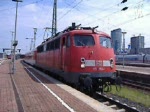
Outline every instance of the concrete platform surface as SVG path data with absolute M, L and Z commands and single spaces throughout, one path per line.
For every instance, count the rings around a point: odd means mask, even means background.
M 97 112 L 95 111 L 102 112 L 114 112 L 116 111 L 99 102 L 80 92 L 54 79 L 39 71 L 38 71 L 31 67 L 27 65 L 22 64 L 20 60 L 16 60 L 16 70 L 15 74 L 10 74 L 11 68 L 10 60 L 5 60 L 0 67 L 0 112 Z
M 117 70 L 119 71 L 123 71 L 136 73 L 148 75 L 150 75 L 150 67 L 142 67 L 128 66 L 124 66 L 123 68 L 123 65 L 116 65 Z

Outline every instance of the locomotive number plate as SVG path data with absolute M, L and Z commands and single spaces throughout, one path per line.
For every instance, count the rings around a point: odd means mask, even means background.
M 85 66 L 95 66 L 95 60 L 85 60 Z

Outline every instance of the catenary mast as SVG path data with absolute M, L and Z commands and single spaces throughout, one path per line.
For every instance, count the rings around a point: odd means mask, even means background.
M 53 13 L 52 26 L 52 36 L 54 36 L 56 34 L 57 30 L 57 0 L 54 0 Z

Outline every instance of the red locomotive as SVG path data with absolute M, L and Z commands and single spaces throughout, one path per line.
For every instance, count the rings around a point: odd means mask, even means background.
M 111 45 L 111 40 L 110 36 L 105 33 L 101 32 L 97 32 L 96 29 L 97 27 L 92 28 L 90 27 L 80 27 L 80 25 L 76 26 L 73 22 L 72 26 L 69 27 L 63 31 L 57 34 L 52 38 L 50 38 L 45 41 L 40 45 L 37 47 L 37 51 L 34 51 L 33 55 L 35 60 L 35 61 L 34 65 L 41 68 L 55 73 L 60 77 L 64 79 L 65 81 L 80 87 L 84 87 L 90 91 L 94 91 L 103 90 L 103 85 L 108 85 L 112 83 L 116 78 L 116 74 L 115 57 L 113 49 Z

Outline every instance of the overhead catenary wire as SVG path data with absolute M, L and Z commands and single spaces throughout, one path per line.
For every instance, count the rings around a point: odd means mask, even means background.
M 93 20 L 90 22 L 83 25 L 89 25 L 95 23 L 95 22 L 100 20 L 100 21 L 104 22 L 105 19 L 103 18 L 110 17 L 112 15 L 117 13 L 121 11 L 121 10 L 114 12 L 105 16 L 94 20 L 93 22 Z M 130 7 L 130 9 L 135 6 L 135 5 L 131 4 L 133 5 L 130 5 L 129 9 Z M 140 3 L 144 1 L 144 0 L 137 2 L 136 5 Z M 127 9 L 127 7 L 123 10 L 123 11 Z M 110 25 L 115 26 L 117 25 L 112 25 L 112 24 Z M 83 19 L 82 20 L 83 22 Z
M 116 26 L 115 27 L 119 26 L 124 25 L 137 20 L 145 17 L 150 15 L 150 13 L 148 13 L 142 16 L 137 18 L 133 18 L 123 22 L 116 25 L 112 25 L 114 26 L 112 27 Z
M 83 0 L 80 0 L 79 2 L 70 9 L 60 17 L 58 18 L 58 22 L 59 21 L 70 12 L 72 11 L 70 10 L 72 10 L 80 4 Z
M 37 3 L 36 4 L 44 0 L 38 0 L 27 4 L 17 6 L 19 7 L 23 7 L 31 4 Z M 15 7 L 5 8 L 7 9 L 1 9 L 0 12 L 3 11 L 12 10 L 10 9 L 15 9 L 17 7 L 13 6 Z
M 96 16 L 99 12 L 99 11 L 93 14 L 87 14 L 87 11 L 85 12 L 81 10 L 77 9 L 77 6 L 75 9 L 80 12 L 84 14 L 88 15 L 88 17 L 93 17 L 91 18 L 96 17 L 95 14 Z M 118 6 L 122 3 L 118 3 L 114 5 L 112 5 L 109 7 L 107 7 L 101 10 L 101 12 L 104 12 L 116 6 Z M 79 23 L 82 22 L 82 21 L 87 19 L 87 17 L 83 18 L 82 20 L 78 21 Z M 105 4 L 101 6 L 100 7 L 103 7 L 107 5 Z M 98 19 L 101 20 L 103 22 L 105 21 L 102 19 Z M 96 7 L 91 7 L 94 8 Z M 100 9 L 101 9 L 102 8 L 100 8 Z M 113 11 L 113 13 L 114 13 L 114 12 Z
M 85 13 L 82 11 L 76 8 L 75 7 L 76 10 L 85 14 L 89 16 L 88 17 L 97 17 L 94 15 L 97 15 L 97 13 L 93 14 L 87 14 L 87 12 Z M 102 11 L 106 11 L 111 8 L 115 6 L 118 6 L 122 3 L 118 3 L 114 5 L 111 5 L 111 7 L 108 7 L 102 10 Z M 120 11 L 116 11 L 112 13 L 103 17 L 104 18 L 111 15 L 116 13 Z M 97 18 L 99 19 L 95 21 L 102 20 L 100 21 L 104 22 L 104 20 L 100 18 Z M 80 24 L 80 21 L 82 22 L 82 21 L 87 19 L 87 17 L 85 18 L 79 21 Z M 87 24 L 84 25 L 88 25 L 92 23 L 93 23 L 93 21 Z M 98 13 L 99 13 L 99 12 L 98 11 Z
M 65 1 L 63 2 L 67 4 L 67 6 L 63 8 L 63 9 L 60 13 L 59 11 L 60 16 L 62 16 L 64 11 L 65 10 L 69 7 L 73 5 L 70 4 L 73 4 L 77 1 L 75 0 L 72 2 L 68 5 L 69 4 Z

